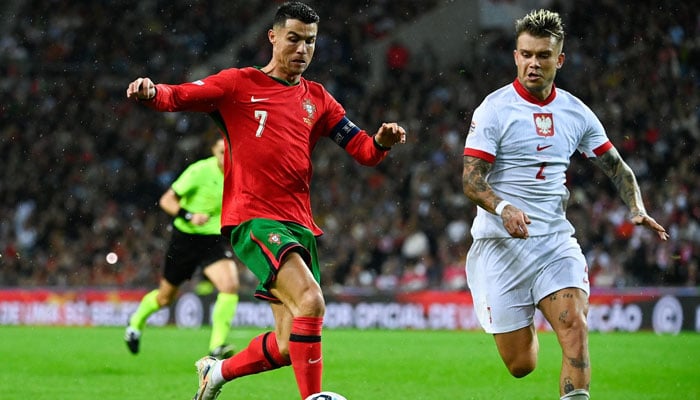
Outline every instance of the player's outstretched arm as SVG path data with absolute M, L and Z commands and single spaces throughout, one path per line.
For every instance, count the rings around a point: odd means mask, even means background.
M 406 143 L 406 132 L 404 128 L 395 123 L 383 123 L 374 135 L 370 135 L 365 131 L 361 131 L 363 134 L 355 134 L 347 144 L 341 146 L 358 162 L 362 165 L 369 166 L 377 166 L 387 155 L 389 150 L 395 143 Z M 345 118 L 348 126 L 355 126 Z M 355 133 L 360 132 L 359 128 L 354 127 Z
M 652 217 L 648 215 L 643 202 L 641 191 L 633 171 L 623 159 L 615 148 L 612 148 L 600 156 L 590 159 L 610 177 L 616 187 L 621 198 L 630 209 L 632 217 L 631 220 L 634 224 L 644 226 L 656 232 L 661 240 L 667 240 L 669 236 L 664 227 L 657 223 Z
M 137 100 L 149 100 L 155 97 L 156 93 L 155 84 L 148 78 L 138 78 L 131 82 L 126 90 L 126 94 L 127 98 Z

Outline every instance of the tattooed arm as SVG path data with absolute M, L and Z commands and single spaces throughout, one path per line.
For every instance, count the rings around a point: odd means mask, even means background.
M 464 194 L 472 201 L 485 210 L 495 214 L 495 208 L 502 199 L 495 194 L 490 186 L 486 181 L 486 176 L 489 172 L 491 168 L 491 163 L 475 157 L 465 156 L 462 181 Z
M 657 232 L 658 235 L 661 240 L 667 240 L 669 236 L 664 228 L 648 215 L 643 202 L 641 191 L 634 174 L 632 170 L 621 157 L 619 153 L 615 148 L 612 148 L 597 158 L 592 158 L 591 161 L 603 170 L 606 175 L 611 179 L 616 187 L 621 198 L 630 209 L 632 217 L 631 220 L 635 225 L 642 225 Z
M 463 192 L 468 198 L 480 207 L 493 214 L 496 214 L 496 208 L 500 202 L 504 200 L 496 194 L 485 179 L 491 168 L 491 163 L 475 157 L 468 156 L 464 156 L 463 165 Z M 517 238 L 526 238 L 529 236 L 527 225 L 531 222 L 527 215 L 521 210 L 514 206 L 509 204 L 501 212 L 501 217 L 503 221 L 503 225 L 511 236 Z

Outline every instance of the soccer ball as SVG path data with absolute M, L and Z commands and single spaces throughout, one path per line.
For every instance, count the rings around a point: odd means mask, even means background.
M 323 392 L 313 394 L 307 397 L 305 400 L 347 400 L 345 397 L 339 394 L 332 392 L 327 391 L 323 391 Z

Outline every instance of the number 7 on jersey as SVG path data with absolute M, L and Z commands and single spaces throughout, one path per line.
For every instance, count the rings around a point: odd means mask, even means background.
M 256 133 L 255 137 L 261 137 L 264 129 L 268 113 L 264 110 L 256 110 L 255 109 L 254 114 L 255 119 L 259 121 L 259 124 Z

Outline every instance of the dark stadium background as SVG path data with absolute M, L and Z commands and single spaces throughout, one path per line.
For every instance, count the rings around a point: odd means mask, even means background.
M 125 100 L 125 88 L 132 79 L 143 75 L 165 83 L 188 81 L 230 66 L 264 65 L 270 55 L 265 33 L 277 1 L 73 1 L 30 0 L 2 2 L 0 29 L 0 289 L 43 287 L 53 291 L 80 288 L 140 289 L 156 284 L 171 220 L 156 205 L 160 195 L 187 164 L 206 155 L 206 137 L 217 133 L 208 117 L 195 114 L 159 114 Z M 410 144 L 393 150 L 388 160 L 376 169 L 360 167 L 328 140 L 317 148 L 312 200 L 319 225 L 327 232 L 319 241 L 327 293 L 356 296 L 421 291 L 465 291 L 463 261 L 469 245 L 468 227 L 475 211 L 461 190 L 462 147 L 472 111 L 487 93 L 514 80 L 512 20 L 541 1 L 509 1 L 387 0 L 340 2 L 309 1 L 321 14 L 320 37 L 307 78 L 321 81 L 346 107 L 351 120 L 372 132 L 380 121 L 399 120 L 409 131 Z M 608 179 L 580 157 L 574 157 L 568 176 L 571 193 L 569 213 L 589 263 L 593 288 L 628 290 L 643 287 L 684 287 L 697 297 L 700 256 L 700 75 L 700 6 L 693 2 L 672 0 L 625 2 L 597 0 L 585 2 L 544 2 L 562 13 L 568 34 L 565 44 L 566 62 L 555 83 L 579 96 L 599 115 L 613 142 L 638 176 L 649 212 L 672 234 L 667 244 L 627 223 L 627 211 Z M 252 277 L 245 273 L 243 292 L 250 291 Z M 115 251 L 119 261 L 110 265 L 104 256 Z

